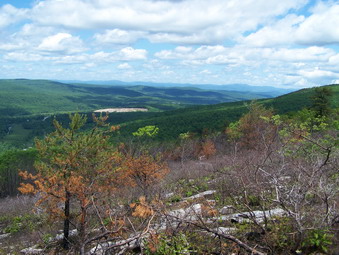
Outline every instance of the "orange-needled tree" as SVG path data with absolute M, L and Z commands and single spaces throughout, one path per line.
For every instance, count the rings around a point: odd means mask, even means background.
M 169 169 L 166 163 L 162 161 L 160 157 L 156 158 L 144 152 L 139 156 L 126 155 L 124 160 L 121 165 L 122 169 L 119 173 L 119 179 L 128 185 L 134 187 L 136 186 L 140 188 L 145 196 L 148 197 L 150 196 L 150 188 L 160 182 L 169 171 Z
M 69 244 L 70 222 L 78 229 L 79 249 L 80 254 L 84 254 L 85 250 L 85 246 L 89 237 L 88 229 L 89 219 L 89 209 L 95 206 L 94 201 L 105 198 L 115 190 L 116 175 L 121 161 L 121 156 L 109 142 L 109 133 L 117 129 L 104 123 L 108 116 L 93 117 L 97 125 L 89 131 L 80 131 L 86 121 L 86 117 L 77 113 L 70 116 L 70 123 L 69 128 L 64 128 L 58 121 L 54 120 L 55 131 L 47 136 L 42 140 L 36 140 L 36 147 L 39 153 L 39 157 L 35 164 L 38 174 L 34 176 L 25 172 L 21 172 L 22 177 L 30 182 L 21 184 L 20 191 L 25 194 L 30 193 L 39 193 L 38 205 L 44 206 L 51 217 L 62 219 L 64 224 L 63 231 L 64 235 L 63 242 L 64 249 L 69 249 Z

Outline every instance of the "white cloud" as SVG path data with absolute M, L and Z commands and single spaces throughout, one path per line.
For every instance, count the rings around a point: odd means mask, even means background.
M 14 61 L 32 62 L 37 61 L 41 61 L 47 59 L 42 56 L 38 54 L 29 53 L 19 52 L 11 52 L 4 55 L 4 59 Z
M 312 9 L 312 13 L 309 17 L 299 16 L 292 14 L 287 16 L 281 20 L 277 20 L 274 24 L 265 26 L 261 29 L 251 34 L 244 38 L 239 39 L 238 41 L 251 46 L 268 47 L 290 44 L 311 45 L 322 45 L 339 43 L 339 4 L 333 4 L 333 2 L 326 3 L 319 1 L 318 5 Z
M 227 48 L 221 45 L 212 46 L 204 45 L 195 49 L 188 47 L 179 46 L 177 47 L 173 50 L 163 50 L 161 51 L 156 53 L 155 56 L 161 59 L 172 59 L 193 60 L 203 60 L 213 56 L 227 52 Z
M 211 74 L 211 71 L 206 69 L 205 69 L 199 73 L 204 74 L 208 75 Z
M 320 80 L 324 78 L 339 78 L 339 73 L 337 73 L 325 70 L 315 69 L 313 70 L 302 70 L 298 73 L 304 77 L 313 80 Z
M 10 65 L 21 76 L 44 75 L 52 70 L 57 75 L 98 78 L 132 79 L 137 76 L 141 80 L 179 82 L 219 83 L 247 83 L 259 85 L 267 85 L 310 86 L 316 84 L 325 84 L 338 79 L 339 54 L 337 45 L 326 46 L 339 43 L 339 4 L 334 0 L 327 1 L 291 0 L 208 0 L 30 0 L 32 9 L 19 9 L 9 5 L 0 6 L 0 66 Z
M 339 54 L 338 54 L 331 56 L 329 59 L 329 64 L 334 65 L 339 65 Z
M 74 37 L 70 34 L 66 33 L 60 33 L 44 38 L 40 44 L 37 48 L 39 50 L 49 52 L 62 52 L 75 53 L 84 51 L 82 40 L 78 37 Z
M 121 64 L 120 64 L 116 67 L 119 69 L 130 69 L 133 67 L 127 63 L 123 63 Z
M 112 32 L 106 32 L 101 35 L 96 35 L 97 39 L 104 41 L 109 41 L 113 40 L 109 33 L 121 34 L 123 40 L 128 40 L 122 32 L 127 30 L 134 31 L 139 36 L 146 36 L 153 42 L 200 43 L 211 43 L 236 36 L 243 32 L 252 30 L 276 16 L 285 14 L 288 10 L 302 6 L 307 0 L 287 0 L 283 1 L 277 0 L 247 0 L 239 4 L 238 0 L 212 0 L 208 1 L 198 0 L 173 1 L 129 0 L 89 0 L 85 1 L 75 0 L 63 0 L 59 1 L 48 0 L 38 2 L 32 10 L 33 20 L 39 24 L 81 29 L 106 29 Z
M 292 35 L 295 34 L 295 26 L 299 24 L 306 19 L 304 16 L 299 16 L 291 14 L 278 21 L 274 24 L 270 26 L 266 26 L 256 32 L 251 34 L 246 37 L 239 40 L 239 41 L 251 46 L 260 47 L 267 47 L 283 45 L 294 43 L 295 38 L 296 37 Z
M 133 31 L 129 31 L 118 29 L 115 29 L 111 30 L 107 30 L 103 33 L 96 33 L 94 36 L 95 40 L 99 43 L 108 44 L 128 44 L 132 43 L 136 41 L 140 38 L 145 36 L 146 33 L 144 32 Z
M 43 61 L 49 61 L 60 64 L 77 64 L 84 63 L 82 64 L 91 63 L 97 63 L 101 64 L 109 62 L 126 61 L 132 61 L 145 60 L 147 57 L 147 51 L 143 49 L 135 49 L 131 47 L 127 47 L 121 49 L 117 51 L 107 52 L 101 51 L 90 54 L 86 53 L 73 55 L 58 55 L 44 54 L 44 52 L 10 52 L 4 55 L 5 60 L 20 61 L 30 62 Z M 57 43 L 56 47 L 59 45 Z
M 11 52 L 16 51 L 23 51 L 28 52 L 36 50 L 43 40 L 48 37 L 57 33 L 55 29 L 50 27 L 41 27 L 30 23 L 26 23 L 22 27 L 18 27 L 16 32 L 8 34 L 8 33 L 4 36 L 0 37 L 0 50 L 5 51 Z
M 282 61 L 295 62 L 299 63 L 305 61 L 319 61 L 326 62 L 336 53 L 332 50 L 327 48 L 314 46 L 306 48 L 297 49 L 283 48 L 276 49 L 272 48 L 252 48 L 240 46 L 228 47 L 218 45 L 216 46 L 202 46 L 194 50 L 188 47 L 186 51 L 181 51 L 177 48 L 173 50 L 164 50 L 156 53 L 155 56 L 161 59 L 179 59 L 191 64 L 236 64 L 253 65 L 254 61 L 257 63 L 271 61 Z
M 17 50 L 24 48 L 25 45 L 22 43 L 2 43 L 4 44 L 0 44 L 0 50 L 6 51 L 10 51 Z
M 131 47 L 127 47 L 122 49 L 121 49 L 119 53 L 119 59 L 122 60 L 145 60 L 147 57 L 147 51 L 144 49 L 135 49 Z
M 25 23 L 17 33 L 15 33 L 15 36 L 19 37 L 28 38 L 42 38 L 58 33 L 55 31 L 61 31 L 59 30 L 54 29 L 56 28 L 45 26 L 40 26 L 36 24 L 30 23 Z
M 291 49 L 285 48 L 274 50 L 271 49 L 266 51 L 267 55 L 265 53 L 264 56 L 266 59 L 270 59 L 282 61 L 296 62 L 303 61 L 328 61 L 331 56 L 335 54 L 333 50 L 326 48 L 314 46 L 311 47 L 299 49 Z
M 314 44 L 321 45 L 335 43 L 339 43 L 339 6 L 338 2 L 335 4 L 327 4 L 323 2 L 319 2 L 318 6 L 315 6 L 314 13 L 303 22 L 301 23 L 296 32 L 296 41 L 302 44 Z
M 86 54 L 84 55 L 79 55 L 61 56 L 53 58 L 53 60 L 55 63 L 64 64 L 78 64 L 83 63 L 85 64 L 90 63 L 88 62 L 92 60 L 88 57 L 90 56 Z M 91 64 L 93 64 L 92 62 Z
M 18 9 L 13 6 L 9 4 L 5 4 L 7 5 L 3 5 L 0 9 L 0 28 L 3 28 L 7 26 L 17 22 L 25 18 L 27 14 L 28 10 L 26 9 Z

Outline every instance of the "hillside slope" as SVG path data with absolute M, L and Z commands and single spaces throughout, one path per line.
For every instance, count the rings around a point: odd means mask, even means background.
M 101 108 L 120 107 L 145 107 L 152 111 L 172 110 L 184 107 L 188 105 L 211 104 L 244 100 L 259 98 L 267 98 L 267 95 L 263 95 L 250 92 L 246 93 L 222 91 L 210 91 L 192 88 L 156 88 L 144 86 L 133 86 L 129 87 L 117 86 L 106 86 L 82 84 L 68 84 L 45 80 L 31 80 L 19 79 L 17 80 L 0 80 L 0 113 L 2 117 L 7 116 L 23 116 L 41 114 L 56 114 L 79 111 L 83 112 L 96 110 Z
M 148 125 L 154 125 L 158 126 L 160 130 L 159 137 L 162 139 L 176 139 L 180 133 L 189 131 L 193 132 L 200 133 L 207 129 L 211 131 L 222 131 L 230 123 L 240 118 L 247 110 L 247 106 L 251 101 L 244 101 L 242 102 L 235 102 L 204 106 L 199 106 L 178 110 L 159 113 L 146 119 L 133 121 L 125 124 L 121 130 L 124 135 L 127 135 L 141 127 Z M 274 109 L 275 113 L 282 114 L 294 112 L 310 106 L 311 102 L 310 98 L 314 93 L 314 88 L 310 88 L 308 89 L 304 89 L 271 99 L 262 99 L 258 101 L 266 106 Z M 328 85 L 334 93 L 332 100 L 332 108 L 339 108 L 339 85 Z
M 124 139 L 129 136 L 139 128 L 148 125 L 155 125 L 159 127 L 160 131 L 157 138 L 161 140 L 172 140 L 177 138 L 180 133 L 187 132 L 201 133 L 207 130 L 212 131 L 222 131 L 230 123 L 240 118 L 247 110 L 246 106 L 250 101 L 231 102 L 211 105 L 202 105 L 191 107 L 186 107 L 200 97 L 205 101 L 214 100 L 222 96 L 216 92 L 189 88 L 155 88 L 143 86 L 137 86 L 124 88 L 120 87 L 85 85 L 72 85 L 52 82 L 23 80 L 21 85 L 13 81 L 8 81 L 1 80 L 0 87 L 14 86 L 10 89 L 0 89 L 6 93 L 0 93 L 0 108 L 1 112 L 0 123 L 0 142 L 13 145 L 20 147 L 31 146 L 34 137 L 43 135 L 53 131 L 52 120 L 54 116 L 65 124 L 68 120 L 68 112 L 78 111 L 89 114 L 87 119 L 91 120 L 91 111 L 100 107 L 142 107 L 146 105 L 150 110 L 149 112 L 111 113 L 108 121 L 112 124 L 120 124 L 122 127 L 120 131 L 120 137 Z M 280 114 L 299 110 L 310 105 L 310 96 L 314 93 L 314 89 L 305 89 L 272 99 L 262 99 L 258 100 L 266 106 L 274 108 L 275 112 Z M 339 107 L 339 85 L 330 85 L 334 92 L 333 107 Z M 178 109 L 161 112 L 160 109 Z M 19 97 L 13 97 L 17 90 Z M 20 89 L 26 88 L 26 94 Z M 45 109 L 43 113 L 38 105 Z M 47 97 L 52 93 L 52 98 Z M 27 85 L 34 83 L 31 87 Z

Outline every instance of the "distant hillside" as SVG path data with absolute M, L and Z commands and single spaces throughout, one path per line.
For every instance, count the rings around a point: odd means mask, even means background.
M 110 114 L 110 122 L 116 124 L 129 122 L 135 120 L 149 118 L 158 112 L 177 109 L 182 109 L 188 106 L 206 104 L 214 104 L 222 102 L 229 102 L 254 99 L 268 96 L 249 92 L 220 91 L 206 90 L 195 88 L 156 87 L 142 86 L 110 86 L 86 84 L 69 84 L 45 80 L 34 80 L 18 79 L 14 80 L 0 80 L 0 147 L 2 142 L 21 147 L 31 146 L 34 136 L 41 136 L 53 130 L 51 120 L 56 114 L 58 119 L 61 119 L 66 122 L 68 118 L 68 113 L 73 112 L 81 112 L 88 113 L 90 119 L 90 113 L 96 110 L 104 108 L 147 108 L 149 112 L 121 113 L 114 113 Z
M 31 146 L 34 137 L 43 135 L 53 131 L 51 121 L 54 116 L 65 124 L 68 120 L 68 113 L 76 111 L 88 113 L 88 119 L 91 120 L 91 112 L 97 109 L 115 107 L 147 107 L 150 112 L 110 113 L 109 123 L 118 124 L 122 125 L 120 132 L 122 137 L 128 136 L 139 128 L 148 125 L 157 125 L 160 129 L 158 139 L 169 140 L 177 138 L 179 134 L 188 131 L 200 133 L 205 129 L 212 131 L 221 131 L 231 122 L 236 120 L 247 111 L 246 106 L 256 95 L 237 92 L 230 93 L 226 91 L 211 91 L 189 88 L 161 88 L 142 86 L 123 87 L 119 86 L 102 86 L 86 84 L 70 84 L 41 80 L 0 80 L 0 144 L 5 143 L 21 147 Z M 298 110 L 311 104 L 309 98 L 313 94 L 313 89 L 305 89 L 272 99 L 258 99 L 268 107 L 273 107 L 277 113 L 285 113 Z M 335 95 L 333 99 L 333 107 L 339 107 L 339 85 L 332 85 Z M 226 103 L 207 105 L 197 105 L 202 104 L 217 103 L 221 101 Z M 248 101 L 238 101 L 244 99 Z
M 136 86 L 138 85 L 155 87 L 160 88 L 175 87 L 198 88 L 206 90 L 215 90 L 219 91 L 222 90 L 231 91 L 244 92 L 248 93 L 249 92 L 261 95 L 265 97 L 274 97 L 289 93 L 296 90 L 292 89 L 280 88 L 272 86 L 253 86 L 245 84 L 227 84 L 223 85 L 205 84 L 194 84 L 184 83 L 186 84 L 178 83 L 160 83 L 139 81 L 131 82 L 126 82 L 115 80 L 109 81 L 62 81 L 60 82 L 73 83 L 89 84 L 100 85 L 107 85 L 114 86 L 118 85 L 129 86 Z
M 84 84 L 68 84 L 45 80 L 32 80 L 18 79 L 16 80 L 0 80 L 0 113 L 2 117 L 7 116 L 26 116 L 40 114 L 44 114 L 48 115 L 79 111 L 83 112 L 96 110 L 101 108 L 120 107 L 145 107 L 152 111 L 158 111 L 178 109 L 189 105 L 212 104 L 252 99 L 257 98 L 267 98 L 268 96 L 264 94 L 250 92 L 244 93 L 229 91 L 210 91 L 194 88 L 159 88 L 144 86 L 104 86 Z
M 133 121 L 125 124 L 121 130 L 122 134 L 127 135 L 141 127 L 148 125 L 154 125 L 158 126 L 160 130 L 159 135 L 160 139 L 172 139 L 177 138 L 179 134 L 188 131 L 200 133 L 205 129 L 212 131 L 219 131 L 224 130 L 229 123 L 235 121 L 241 117 L 247 110 L 246 104 L 250 104 L 250 100 L 243 102 L 239 102 L 225 103 L 213 105 L 192 107 L 184 109 L 159 113 L 147 119 Z M 267 107 L 272 107 L 277 114 L 283 114 L 297 111 L 310 106 L 311 102 L 310 97 L 314 92 L 314 88 L 305 89 L 272 99 L 263 99 L 259 101 Z M 329 85 L 332 89 L 334 93 L 332 100 L 332 105 L 335 109 L 339 107 L 339 85 Z

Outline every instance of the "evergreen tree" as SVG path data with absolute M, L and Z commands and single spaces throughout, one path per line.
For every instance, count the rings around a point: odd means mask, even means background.
M 313 96 L 311 96 L 312 106 L 311 104 L 311 109 L 314 110 L 319 117 L 326 116 L 328 116 L 331 112 L 331 97 L 333 96 L 333 92 L 331 88 L 327 87 L 317 87 Z
M 108 127 L 106 131 L 98 126 L 104 126 L 105 117 L 97 118 L 93 116 L 98 125 L 89 132 L 80 132 L 80 128 L 85 124 L 87 118 L 83 115 L 75 114 L 70 116 L 71 121 L 69 128 L 62 127 L 60 123 L 55 120 L 54 124 L 56 131 L 48 135 L 42 140 L 36 140 L 36 145 L 39 155 L 39 160 L 36 161 L 35 166 L 37 170 L 37 175 L 33 175 L 26 172 L 20 172 L 21 176 L 25 179 L 31 180 L 31 183 L 22 183 L 19 189 L 23 194 L 34 193 L 40 193 L 37 205 L 43 205 L 47 210 L 51 218 L 59 218 L 63 219 L 64 225 L 63 231 L 64 235 L 63 245 L 64 249 L 69 249 L 69 244 L 70 223 L 71 217 L 70 212 L 80 208 L 77 213 L 77 217 L 72 219 L 77 227 L 82 251 L 86 243 L 88 220 L 88 211 L 93 205 L 93 199 L 101 198 L 113 191 L 116 188 L 114 184 L 116 179 L 115 173 L 117 168 L 117 162 L 121 159 L 116 151 L 109 143 L 109 132 L 114 131 L 116 127 Z M 60 204 L 64 204 L 63 208 L 60 208 Z

